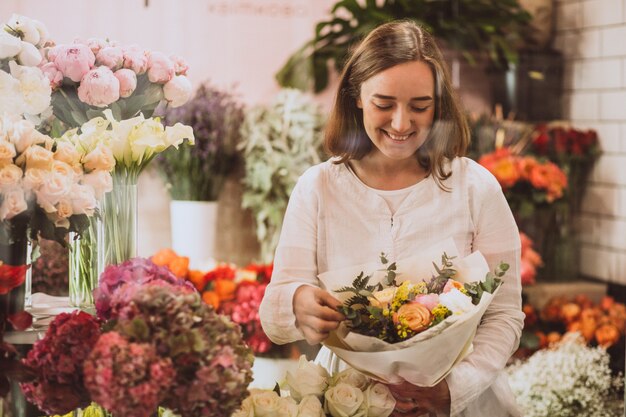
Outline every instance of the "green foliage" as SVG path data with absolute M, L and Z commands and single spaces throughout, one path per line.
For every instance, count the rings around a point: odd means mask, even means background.
M 441 293 L 448 279 L 452 278 L 456 275 L 457 271 L 453 267 L 452 259 L 456 257 L 450 257 L 445 253 L 443 253 L 441 261 L 441 268 L 439 267 L 433 262 L 433 265 L 438 275 L 432 277 L 430 281 L 427 284 L 427 289 L 429 293 Z
M 410 19 L 421 25 L 452 48 L 461 52 L 470 63 L 474 63 L 479 55 L 486 55 L 496 66 L 505 66 L 509 63 L 516 62 L 517 56 L 515 44 L 519 42 L 531 17 L 515 0 L 485 1 L 465 0 L 385 0 L 381 2 L 367 0 L 363 3 L 356 0 L 340 0 L 332 7 L 330 19 L 317 23 L 315 30 L 315 36 L 292 55 L 276 75 L 278 82 L 285 87 L 293 87 L 305 90 L 312 89 L 316 92 L 322 91 L 327 85 L 330 62 L 339 72 L 343 66 L 350 48 L 378 25 L 396 19 Z
M 472 303 L 477 306 L 484 292 L 487 292 L 493 294 L 497 288 L 501 285 L 503 276 L 509 268 L 508 264 L 501 262 L 496 268 L 494 272 L 487 273 L 485 281 L 479 282 L 467 283 L 463 285 L 467 292 L 472 298 Z

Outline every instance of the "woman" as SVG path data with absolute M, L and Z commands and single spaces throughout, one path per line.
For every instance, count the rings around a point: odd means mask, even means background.
M 516 414 L 513 398 L 502 370 L 518 343 L 523 323 L 519 269 L 520 245 L 517 227 L 498 183 L 490 173 L 473 161 L 463 157 L 469 140 L 468 129 L 457 102 L 441 54 L 430 35 L 411 21 L 386 23 L 372 31 L 352 54 L 345 66 L 326 132 L 325 144 L 333 159 L 305 171 L 291 194 L 275 259 L 274 273 L 260 310 L 263 327 L 273 342 L 285 343 L 305 338 L 311 344 L 321 343 L 345 318 L 335 309 L 340 302 L 321 288 L 317 275 L 323 272 L 371 262 L 383 251 L 391 261 L 413 256 L 419 249 L 452 237 L 463 257 L 479 249 L 492 269 L 502 260 L 511 266 L 499 291 L 485 314 L 474 339 L 474 350 L 438 385 L 426 389 L 406 383 L 389 387 L 397 401 L 395 415 L 419 415 L 424 412 L 469 416 L 506 416 Z M 323 347 L 317 359 L 333 373 L 345 365 Z

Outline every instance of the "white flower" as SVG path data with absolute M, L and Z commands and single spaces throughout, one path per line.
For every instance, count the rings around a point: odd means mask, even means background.
M 0 189 L 4 190 L 5 189 L 12 188 L 19 185 L 23 176 L 23 172 L 21 168 L 13 164 L 8 164 L 3 166 L 0 170 Z
M 386 307 L 391 304 L 394 298 L 396 291 L 396 287 L 389 287 L 382 290 L 372 293 L 372 296 L 368 297 L 368 300 L 372 306 L 382 308 Z
M 38 65 L 41 63 L 42 59 L 41 53 L 39 51 L 33 44 L 27 42 L 21 41 L 21 51 L 17 54 L 17 59 L 20 64 L 24 66 L 33 67 Z
M 38 42 L 37 46 L 44 46 L 44 44 L 48 41 L 50 37 L 49 32 L 46 26 L 41 22 L 35 19 L 31 19 L 31 22 L 35 27 L 39 33 L 40 37 L 39 44 Z
M 60 199 L 56 206 L 57 214 L 59 217 L 63 219 L 68 218 L 73 214 L 72 205 L 72 201 L 71 201 L 67 198 L 64 198 Z
M 255 417 L 271 417 L 275 416 L 280 406 L 280 398 L 276 392 L 272 391 L 252 391 L 250 396 Z
M 345 383 L 360 389 L 361 391 L 365 390 L 368 385 L 370 381 L 368 377 L 353 368 L 348 368 L 334 375 L 331 379 L 330 385 L 334 386 L 340 383 Z
M 21 40 L 17 37 L 13 36 L 10 34 L 0 29 L 0 59 L 6 59 L 15 57 L 22 49 Z
M 84 185 L 87 185 L 93 188 L 95 196 L 97 200 L 102 200 L 105 193 L 112 191 L 112 177 L 109 171 L 94 171 L 84 175 L 81 181 Z
M 16 187 L 6 191 L 2 193 L 2 203 L 0 206 L 0 221 L 8 220 L 21 213 L 27 210 L 27 204 L 25 198 L 24 190 L 20 187 Z
M 439 303 L 444 306 L 448 308 L 453 314 L 462 314 L 470 311 L 475 308 L 470 297 L 466 295 L 459 290 L 454 288 L 447 293 L 443 293 L 439 295 Z
M 65 162 L 57 160 L 53 160 L 50 170 L 56 172 L 64 176 L 69 180 L 67 181 L 75 182 L 79 173 L 76 172 L 75 168 Z
M 38 30 L 39 25 L 29 18 L 25 16 L 22 16 L 17 14 L 13 14 L 6 24 L 7 28 L 12 32 L 19 36 L 22 40 L 29 43 L 33 45 L 37 45 L 40 41 L 40 37 L 41 37 L 39 29 Z
M 332 417 L 365 417 L 366 415 L 362 407 L 364 400 L 364 395 L 361 390 L 348 384 L 342 383 L 328 389 L 324 394 L 325 402 L 324 407 L 326 412 L 331 414 Z
M 50 104 L 52 90 L 48 79 L 38 67 L 31 67 L 21 66 L 12 61 L 9 64 L 11 75 L 16 78 L 19 83 L 19 90 L 23 97 L 24 105 L 24 112 L 35 115 L 44 112 Z
M 318 364 L 307 361 L 303 354 L 299 360 L 298 368 L 292 373 L 288 371 L 286 374 L 286 383 L 291 395 L 296 401 L 300 401 L 304 397 L 308 395 L 313 395 L 321 397 L 328 386 L 329 375 L 325 368 Z
M 36 130 L 34 124 L 27 120 L 19 120 L 14 122 L 13 122 L 7 132 L 7 135 L 9 139 L 14 145 L 17 152 L 21 154 L 29 147 L 35 144 L 43 144 L 48 137 Z
M 38 168 L 43 169 L 50 169 L 54 160 L 54 154 L 49 150 L 41 146 L 29 146 L 20 156 L 17 161 L 20 165 L 25 159 L 26 169 Z
M 177 122 L 174 126 L 167 126 L 165 129 L 166 141 L 169 146 L 173 146 L 177 148 L 186 138 L 190 144 L 195 144 L 195 139 L 192 127 Z
M 52 171 L 50 171 L 45 176 L 39 187 L 35 192 L 37 203 L 43 210 L 49 213 L 52 213 L 56 211 L 55 205 L 71 190 L 72 182 L 62 175 Z
M 325 414 L 322 405 L 320 401 L 316 396 L 312 395 L 308 395 L 303 398 L 300 402 L 298 409 L 298 417 L 325 417 Z
M 43 182 L 45 178 L 49 173 L 49 170 L 39 169 L 27 169 L 24 175 L 23 183 L 25 188 L 29 190 L 33 190 L 39 188 Z
M 279 402 L 279 406 L 277 411 L 274 415 L 277 417 L 298 417 L 298 412 L 299 408 L 298 405 L 294 399 L 290 397 L 281 397 Z
M 176 75 L 171 80 L 164 84 L 163 89 L 164 97 L 169 103 L 170 107 L 178 107 L 183 105 L 191 98 L 193 90 L 191 83 L 187 77 L 182 75 Z
M 379 383 L 373 383 L 364 393 L 364 402 L 367 413 L 367 417 L 388 417 L 393 411 L 395 409 L 396 401 L 387 386 Z
M 6 113 L 10 115 L 20 115 L 24 113 L 25 105 L 24 98 L 20 90 L 20 82 L 8 73 L 0 69 L 0 114 Z
M 232 417 L 255 417 L 254 407 L 253 405 L 252 396 L 248 396 L 242 403 L 240 408 L 234 413 L 233 413 Z
M 79 152 L 73 144 L 69 142 L 63 141 L 57 141 L 57 147 L 54 153 L 54 159 L 58 161 L 64 162 L 70 166 L 75 167 L 80 165 L 80 160 L 81 156 Z
M 85 214 L 89 216 L 92 216 L 95 210 L 97 203 L 94 188 L 87 185 L 73 184 L 70 192 L 71 198 L 71 209 L 73 213 L 80 214 Z
M 16 155 L 16 150 L 14 144 L 5 140 L 0 140 L 0 163 L 11 163 L 13 159 Z
M 89 171 L 98 170 L 111 171 L 115 166 L 115 159 L 111 150 L 109 147 L 101 143 L 100 143 L 90 152 L 84 156 L 83 161 L 84 167 Z

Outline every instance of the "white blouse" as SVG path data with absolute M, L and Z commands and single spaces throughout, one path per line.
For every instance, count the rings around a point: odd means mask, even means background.
M 452 174 L 444 183 L 450 192 L 441 189 L 431 175 L 414 186 L 393 215 L 383 197 L 360 181 L 344 164 L 334 164 L 328 161 L 310 168 L 301 176 L 290 197 L 274 262 L 274 272 L 260 308 L 261 323 L 270 340 L 281 344 L 303 339 L 301 331 L 296 328 L 292 302 L 295 291 L 301 285 L 321 286 L 317 275 L 326 271 L 373 262 L 383 251 L 391 262 L 412 256 L 419 249 L 452 237 L 463 257 L 479 249 L 493 270 L 501 260 L 511 265 L 502 286 L 483 317 L 474 340 L 474 351 L 458 364 L 446 378 L 450 390 L 452 416 L 502 416 L 515 415 L 514 399 L 502 370 L 519 343 L 524 316 L 521 310 L 520 245 L 518 230 L 506 200 L 497 181 L 486 169 L 468 158 L 457 158 L 447 165 Z M 338 360 L 324 348 L 319 354 L 326 359 L 327 365 L 337 367 Z

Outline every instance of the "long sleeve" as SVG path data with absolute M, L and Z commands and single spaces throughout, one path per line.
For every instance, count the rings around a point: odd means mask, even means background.
M 499 187 L 489 187 L 488 192 L 477 202 L 474 223 L 475 230 L 472 250 L 479 250 L 485 257 L 492 271 L 502 261 L 510 265 L 499 291 L 486 312 L 474 338 L 474 351 L 453 369 L 446 379 L 451 393 L 451 416 L 457 416 L 479 397 L 495 380 L 518 345 L 523 325 L 524 315 L 521 310 L 520 256 L 521 250 L 518 230 L 504 195 Z
M 275 256 L 273 273 L 271 281 L 266 290 L 259 312 L 263 329 L 268 336 L 274 343 L 283 344 L 303 339 L 301 331 L 296 328 L 295 317 L 293 310 L 293 297 L 296 289 L 302 285 L 308 285 L 319 286 L 316 253 L 318 221 L 318 192 L 315 188 L 316 180 L 315 169 L 310 169 L 298 181 L 291 195 L 283 222 L 281 234 Z

